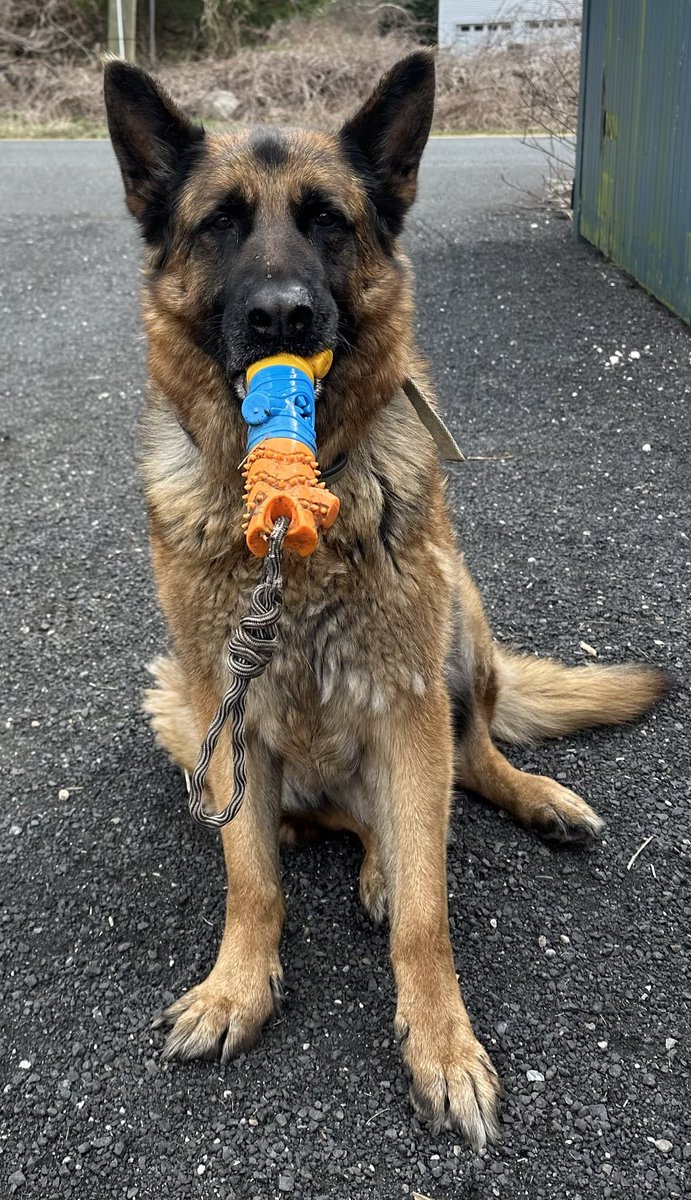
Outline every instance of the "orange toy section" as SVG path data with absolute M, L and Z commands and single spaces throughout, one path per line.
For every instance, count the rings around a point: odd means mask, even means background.
M 329 529 L 338 515 L 340 502 L 319 480 L 318 464 L 310 450 L 301 442 L 286 438 L 269 438 L 257 445 L 249 454 L 244 464 L 246 513 L 244 523 L 248 548 L 258 557 L 265 557 L 268 547 L 268 537 L 278 517 L 289 517 L 290 525 L 284 540 L 285 547 L 293 549 L 301 556 L 306 557 L 316 549 L 319 529 Z

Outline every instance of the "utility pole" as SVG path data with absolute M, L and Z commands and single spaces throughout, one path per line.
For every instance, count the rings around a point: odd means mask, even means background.
M 149 0 L 149 57 L 150 65 L 153 66 L 156 64 L 157 55 L 156 40 L 156 0 Z
M 122 58 L 132 61 L 136 59 L 136 28 L 137 0 L 108 0 L 108 47 L 109 51 Z

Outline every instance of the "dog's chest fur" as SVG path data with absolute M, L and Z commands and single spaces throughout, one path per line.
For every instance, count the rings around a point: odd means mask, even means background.
M 265 675 L 250 684 L 247 708 L 247 733 L 259 736 L 284 763 L 300 791 L 324 792 L 354 778 L 361 769 L 363 747 L 373 743 L 373 730 L 386 728 L 394 713 L 418 702 L 441 672 L 449 641 L 450 586 L 442 558 L 455 552 L 440 493 L 435 458 L 415 417 L 404 407 L 384 418 L 370 445 L 354 456 L 338 488 L 342 507 L 335 526 L 308 560 L 284 554 L 284 593 L 276 653 Z M 251 591 L 262 567 L 246 550 L 240 533 L 241 491 L 236 480 L 226 489 L 213 486 L 205 462 L 170 413 L 160 409 L 149 413 L 144 436 L 149 448 L 143 463 L 151 518 L 153 556 L 160 598 L 186 673 L 224 688 L 229 680 L 224 665 L 226 639 L 248 610 Z M 427 470 L 427 494 L 419 476 Z
M 410 604 L 392 602 L 382 622 L 381 589 L 396 587 L 383 556 L 377 572 L 368 561 L 337 565 L 322 576 L 323 585 L 313 590 L 288 576 L 276 655 L 265 677 L 254 685 L 248 707 L 248 727 L 254 728 L 275 753 L 297 770 L 304 781 L 310 773 L 314 786 L 325 788 L 358 772 L 364 744 L 371 743 L 373 727 L 386 724 L 391 712 L 420 698 L 429 684 L 428 650 L 412 624 Z

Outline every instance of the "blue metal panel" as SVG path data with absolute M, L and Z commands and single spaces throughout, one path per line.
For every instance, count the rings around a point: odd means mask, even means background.
M 574 231 L 594 244 L 685 320 L 691 321 L 691 2 L 687 0 L 585 0 L 580 110 L 574 207 Z

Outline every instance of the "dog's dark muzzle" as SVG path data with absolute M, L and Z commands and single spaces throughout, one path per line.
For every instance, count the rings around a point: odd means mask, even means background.
M 338 311 L 335 300 L 326 289 L 309 288 L 302 280 L 263 280 L 245 289 L 242 298 L 237 298 L 226 311 L 223 323 L 223 341 L 225 345 L 227 374 L 232 377 L 241 374 L 255 361 L 275 354 L 288 353 L 308 357 L 335 344 L 338 328 Z

